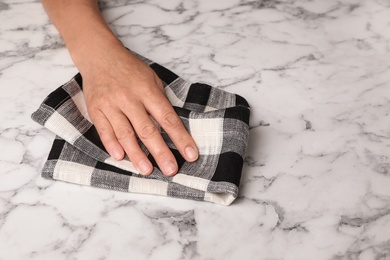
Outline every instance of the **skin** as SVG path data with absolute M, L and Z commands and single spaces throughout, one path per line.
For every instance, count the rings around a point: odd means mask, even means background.
M 89 115 L 96 127 L 104 146 L 111 156 L 117 160 L 124 159 L 125 152 L 142 175 L 149 175 L 153 171 L 153 166 L 139 146 L 136 137 L 138 136 L 153 156 L 163 173 L 168 176 L 176 174 L 178 170 L 177 163 L 150 117 L 151 115 L 168 134 L 183 157 L 190 163 L 198 159 L 198 150 L 194 141 L 185 128 L 165 95 L 162 83 L 152 69 L 127 50 L 108 27 L 99 10 L 96 0 L 42 0 L 43 5 L 50 18 L 62 36 L 73 60 L 83 78 L 83 88 Z

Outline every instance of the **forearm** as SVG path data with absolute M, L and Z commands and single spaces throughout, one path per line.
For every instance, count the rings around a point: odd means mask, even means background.
M 109 28 L 103 18 L 98 7 L 96 0 L 42 0 L 43 5 L 51 20 L 62 36 L 76 66 L 81 70 L 88 67 L 91 59 L 102 53 L 97 53 L 116 45 L 122 45 Z

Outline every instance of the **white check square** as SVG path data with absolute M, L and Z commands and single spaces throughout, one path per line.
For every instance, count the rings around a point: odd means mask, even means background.
M 190 119 L 189 122 L 192 137 L 193 137 L 198 147 L 200 154 L 206 155 L 210 155 L 219 154 L 221 150 L 223 141 L 223 118 L 205 118 L 203 119 Z

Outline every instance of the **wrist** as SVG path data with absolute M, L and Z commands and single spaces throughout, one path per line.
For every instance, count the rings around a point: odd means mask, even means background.
M 86 40 L 87 41 L 74 42 L 70 44 L 66 44 L 74 63 L 79 70 L 81 72 L 90 70 L 92 65 L 95 65 L 102 61 L 107 57 L 108 53 L 114 50 L 120 49 L 124 49 L 123 43 L 113 35 L 96 35 L 96 34 Z
M 102 58 L 108 50 L 123 48 L 123 45 L 117 38 L 107 25 L 101 14 L 96 1 L 92 0 L 54 1 L 45 0 L 43 2 L 48 13 L 51 19 L 59 31 L 74 62 L 80 71 L 88 64 Z

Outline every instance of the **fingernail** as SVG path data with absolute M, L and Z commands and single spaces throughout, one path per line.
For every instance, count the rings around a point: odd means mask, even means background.
M 120 149 L 116 148 L 115 147 L 112 151 L 112 156 L 113 156 L 115 160 L 121 160 L 122 158 L 122 151 Z
M 150 165 L 147 161 L 143 160 L 138 164 L 138 165 L 140 173 L 144 175 L 145 175 L 149 174 L 151 170 L 151 166 Z
M 189 160 L 191 161 L 195 161 L 198 157 L 198 153 L 193 147 L 189 146 L 185 148 L 185 153 Z
M 166 161 L 164 165 L 164 169 L 166 174 L 170 176 L 174 174 L 176 172 L 177 168 L 176 164 L 175 164 L 171 161 Z

